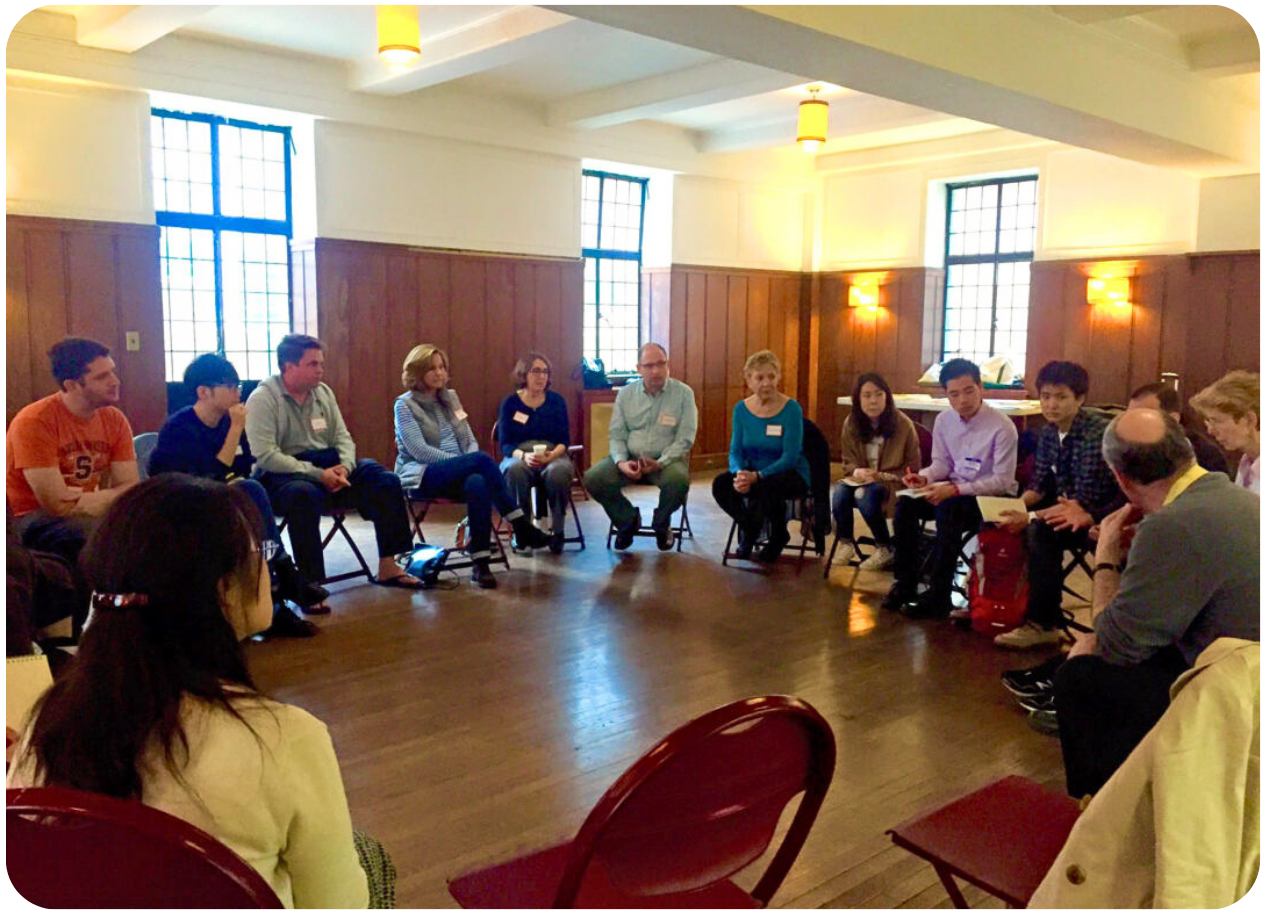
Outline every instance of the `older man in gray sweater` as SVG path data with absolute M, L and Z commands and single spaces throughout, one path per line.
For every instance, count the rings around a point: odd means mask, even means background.
M 1106 517 L 1100 526 L 1094 583 L 1095 633 L 1080 639 L 1055 675 L 1055 697 L 1069 793 L 1076 797 L 1096 793 L 1166 710 L 1172 683 L 1218 636 L 1258 640 L 1260 499 L 1219 473 L 1209 473 L 1196 463 L 1194 450 L 1176 420 L 1154 409 L 1132 409 L 1111 421 L 1103 440 L 1103 453 L 1129 503 Z

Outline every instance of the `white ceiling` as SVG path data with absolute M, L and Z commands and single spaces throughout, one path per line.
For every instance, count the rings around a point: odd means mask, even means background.
M 375 56 L 375 9 L 368 5 L 256 5 L 107 7 L 62 5 L 44 8 L 77 17 L 79 43 L 133 52 L 169 33 L 201 40 L 311 58 L 346 69 L 349 89 L 380 95 L 419 94 L 440 83 L 459 90 L 514 100 L 541 112 L 549 124 L 591 129 L 639 120 L 657 121 L 696 132 L 699 150 L 728 151 L 786 146 L 793 142 L 796 108 L 812 75 L 786 73 L 537 7 L 453 5 L 420 7 L 422 59 L 410 74 L 390 74 Z M 1084 29 L 1170 59 L 1257 103 L 1256 37 L 1245 19 L 1230 9 L 1213 6 L 1094 6 L 1027 7 L 1050 12 Z M 831 103 L 830 134 L 849 148 L 900 143 L 986 129 L 990 125 L 835 86 L 826 86 L 821 96 Z

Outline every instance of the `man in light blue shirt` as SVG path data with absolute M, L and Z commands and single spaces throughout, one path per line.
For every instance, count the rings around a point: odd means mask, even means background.
M 584 479 L 590 496 L 604 507 L 616 531 L 615 548 L 627 549 L 641 525 L 640 513 L 621 492 L 626 485 L 642 483 L 658 486 L 660 493 L 652 524 L 659 550 L 669 550 L 675 542 L 669 519 L 684 504 L 690 479 L 688 455 L 696 437 L 698 419 L 694 393 L 688 385 L 669 377 L 668 356 L 663 346 L 649 341 L 640 348 L 637 367 L 642 379 L 629 382 L 618 392 L 609 426 L 609 456 L 590 469 Z

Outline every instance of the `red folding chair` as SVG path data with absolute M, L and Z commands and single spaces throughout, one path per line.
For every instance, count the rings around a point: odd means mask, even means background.
M 7 867 L 13 885 L 28 902 L 47 908 L 280 908 L 284 906 L 261 875 L 216 839 L 187 822 L 137 802 L 61 788 L 24 788 L 6 790 Z
M 835 760 L 835 741 L 828 723 L 806 702 L 786 695 L 745 699 L 710 712 L 671 733 L 625 772 L 596 804 L 573 841 L 455 879 L 448 884 L 452 896 L 464 908 L 632 907 L 740 908 L 765 907 L 781 884 L 804 843 L 831 781 Z M 805 792 L 788 831 L 755 888 L 749 894 L 728 879 L 766 853 L 783 809 L 793 797 Z
M 1014 907 L 1024 908 L 1049 870 L 1078 817 L 1079 803 L 1066 795 L 1054 792 L 1022 776 L 1008 776 L 946 805 L 919 816 L 888 831 L 893 843 L 930 862 L 956 908 L 968 907 L 953 877 L 960 877 Z

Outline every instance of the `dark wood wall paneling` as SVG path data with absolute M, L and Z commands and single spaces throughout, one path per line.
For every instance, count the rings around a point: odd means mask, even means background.
M 66 336 L 87 336 L 110 346 L 122 383 L 120 406 L 136 432 L 158 430 L 166 414 L 164 349 L 157 226 L 19 216 L 6 217 L 6 319 L 6 423 L 26 404 L 55 391 L 46 353 L 49 347 Z M 137 353 L 125 350 L 125 332 L 140 333 L 141 348 Z
M 700 422 L 693 454 L 704 466 L 729 450 L 731 415 L 735 402 L 746 395 L 742 369 L 748 354 L 765 348 L 774 351 L 784 366 L 783 390 L 800 400 L 805 386 L 801 355 L 803 286 L 801 273 L 717 268 L 677 265 L 668 270 L 645 271 L 641 284 L 641 318 L 646 318 L 645 334 L 667 346 L 670 352 L 672 376 L 686 382 L 695 392 Z
M 1181 373 L 1184 393 L 1198 391 L 1230 369 L 1259 370 L 1258 337 L 1261 330 L 1257 252 L 1153 256 L 1117 263 L 1132 276 L 1133 308 L 1119 310 L 1086 303 L 1086 280 L 1107 261 L 1042 261 L 1032 264 L 1027 367 L 1029 394 L 1037 367 L 1052 359 L 1068 359 L 1085 365 L 1092 373 L 1091 403 L 1125 403 L 1131 390 L 1169 370 Z M 836 406 L 835 397 L 849 394 L 857 374 L 871 370 L 882 372 L 895 391 L 913 390 L 925 366 L 936 360 L 941 330 L 944 271 L 920 268 L 888 271 L 884 283 L 888 300 L 877 315 L 846 307 L 852 273 L 819 273 L 817 297 L 811 298 L 810 324 L 817 327 L 818 339 L 810 344 L 809 368 L 816 421 L 834 443 L 848 409 Z
M 575 442 L 579 431 L 578 397 L 581 381 L 573 377 L 582 357 L 582 262 L 466 254 L 372 243 L 317 239 L 314 252 L 320 331 L 328 349 L 328 381 L 337 395 L 362 457 L 373 457 L 392 468 L 394 459 L 393 401 L 402 392 L 401 371 L 406 354 L 419 342 L 432 342 L 449 353 L 453 382 L 483 448 L 490 450 L 490 434 L 501 400 L 513 390 L 509 376 L 519 355 L 532 348 L 545 353 L 554 363 L 553 387 L 567 399 Z

